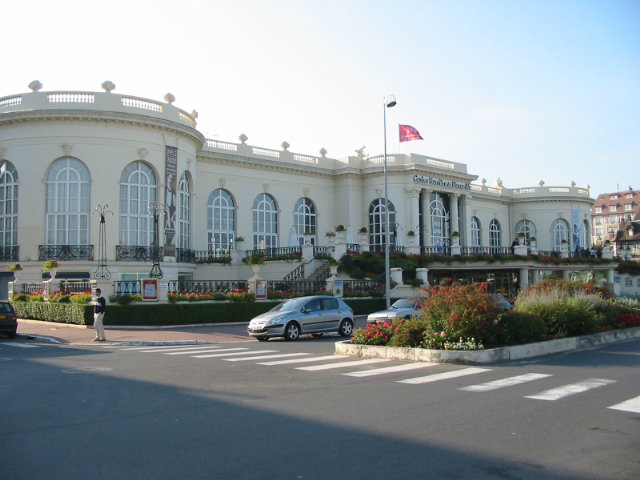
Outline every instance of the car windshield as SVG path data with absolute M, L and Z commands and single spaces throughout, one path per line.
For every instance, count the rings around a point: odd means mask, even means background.
M 297 310 L 300 306 L 303 300 L 299 299 L 291 299 L 283 302 L 277 305 L 270 310 L 270 312 L 276 312 L 283 311 L 281 312 L 293 311 Z
M 413 300 L 407 299 L 400 299 L 398 300 L 392 304 L 392 307 L 397 309 L 404 308 L 414 308 L 415 303 Z

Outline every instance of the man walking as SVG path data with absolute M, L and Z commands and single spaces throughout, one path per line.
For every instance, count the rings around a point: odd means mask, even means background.
M 106 310 L 106 299 L 102 296 L 101 289 L 97 288 L 95 292 L 96 294 L 96 302 L 94 308 L 94 322 L 93 324 L 96 331 L 96 336 L 93 341 L 102 342 L 106 340 L 104 331 L 103 320 Z

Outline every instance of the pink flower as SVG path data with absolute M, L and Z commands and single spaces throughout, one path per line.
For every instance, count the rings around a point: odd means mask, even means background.
M 443 330 L 440 334 L 441 337 L 445 337 L 446 335 L 446 334 Z

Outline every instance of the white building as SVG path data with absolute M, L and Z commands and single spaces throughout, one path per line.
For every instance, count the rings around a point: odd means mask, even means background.
M 236 262 L 222 271 L 193 261 L 201 256 L 230 251 L 238 237 L 244 237 L 244 250 L 301 246 L 305 232 L 311 232 L 314 246 L 329 245 L 325 233 L 343 224 L 347 229 L 347 243 L 357 243 L 360 228 L 368 229 L 366 241 L 372 251 L 385 249 L 384 159 L 383 155 L 328 158 L 324 150 L 317 155 L 292 154 L 284 142 L 280 151 L 251 146 L 244 134 L 237 143 L 206 139 L 196 128 L 196 112 L 189 113 L 174 106 L 170 93 L 163 102 L 113 93 L 113 83 L 103 83 L 104 92 L 43 92 L 39 82 L 30 83 L 31 92 L 0 97 L 0 256 L 5 265 L 19 262 L 25 267 L 23 280 L 42 280 L 42 261 L 55 258 L 62 262 L 60 271 L 72 277 L 90 277 L 101 262 L 100 215 L 91 212 L 106 205 L 104 251 L 112 279 L 148 276 L 155 243 L 154 219 L 149 204 L 159 204 L 158 233 L 163 252 L 160 265 L 165 278 L 247 278 L 248 266 Z M 521 231 L 529 241 L 535 237 L 539 251 L 548 252 L 591 247 L 590 209 L 593 202 L 587 189 L 574 186 L 505 188 L 499 179 L 493 187 L 469 172 L 465 164 L 413 154 L 387 156 L 388 190 L 392 245 L 416 253 L 448 252 L 453 232 L 459 232 L 461 253 L 508 252 Z M 8 272 L 1 279 L 5 284 L 12 277 Z

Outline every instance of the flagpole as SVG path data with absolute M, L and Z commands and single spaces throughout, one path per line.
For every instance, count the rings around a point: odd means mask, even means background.
M 384 140 L 384 164 L 383 168 L 384 182 L 385 216 L 385 292 L 386 308 L 390 309 L 390 257 L 389 253 L 390 245 L 390 221 L 388 195 L 387 162 L 387 145 L 386 122 L 386 109 L 395 106 L 397 102 L 393 95 L 389 95 L 384 100 L 383 106 Z

